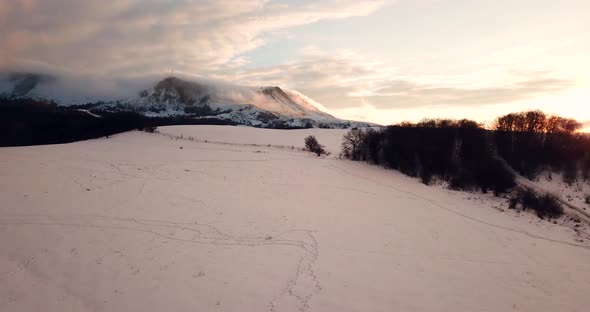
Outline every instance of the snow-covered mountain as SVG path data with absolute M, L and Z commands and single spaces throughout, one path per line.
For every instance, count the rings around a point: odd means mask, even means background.
M 277 86 L 255 88 L 233 85 L 189 80 L 171 76 L 156 82 L 145 88 L 127 91 L 127 96 L 120 91 L 105 95 L 105 92 L 81 92 L 91 87 L 65 85 L 52 75 L 22 74 L 0 75 L 0 98 L 18 99 L 27 98 L 46 101 L 51 101 L 63 106 L 86 105 L 93 113 L 132 111 L 151 117 L 166 117 L 213 118 L 245 125 L 267 127 L 327 127 L 334 128 L 367 126 L 367 123 L 341 120 L 321 110 L 319 104 L 299 92 L 292 90 L 285 90 Z

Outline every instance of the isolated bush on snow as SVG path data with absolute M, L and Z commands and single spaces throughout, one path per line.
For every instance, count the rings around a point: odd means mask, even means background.
M 559 200 L 554 194 L 547 193 L 540 195 L 530 189 L 526 188 L 517 190 L 509 201 L 509 208 L 515 209 L 520 204 L 523 210 L 527 210 L 530 209 L 535 211 L 538 217 L 542 218 L 555 218 L 560 217 L 563 213 L 563 208 Z
M 312 152 L 316 150 L 321 146 L 315 137 L 316 136 L 311 135 L 305 138 L 305 146 L 308 151 L 312 151 Z
M 157 127 L 155 126 L 147 126 L 142 128 L 142 131 L 149 133 L 156 133 Z
M 544 217 L 555 218 L 560 217 L 563 213 L 563 208 L 559 200 L 556 195 L 547 193 L 543 195 L 542 194 L 539 200 L 539 204 L 536 210 L 538 216 L 542 218 Z
M 305 138 L 305 144 L 306 150 L 307 150 L 314 153 L 318 156 L 322 155 L 327 153 L 324 148 L 313 135 L 311 135 Z

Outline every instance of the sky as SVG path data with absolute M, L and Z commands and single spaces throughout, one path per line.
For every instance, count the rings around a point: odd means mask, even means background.
M 0 0 L 0 68 L 39 68 L 51 71 L 116 80 L 122 77 L 149 77 L 174 73 L 244 85 L 275 85 L 300 91 L 320 103 L 337 117 L 388 124 L 406 120 L 416 121 L 425 118 L 468 118 L 488 123 L 501 114 L 530 109 L 541 109 L 547 113 L 576 118 L 590 126 L 590 1 L 584 0 L 318 0 L 218 0 L 214 1 L 194 0 Z

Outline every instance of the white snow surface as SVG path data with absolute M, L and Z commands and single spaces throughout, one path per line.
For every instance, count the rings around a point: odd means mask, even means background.
M 587 242 L 577 242 L 571 229 L 527 216 L 518 218 L 459 192 L 424 185 L 397 172 L 332 157 L 322 158 L 290 147 L 312 133 L 333 152 L 343 131 L 318 129 L 302 131 L 269 130 L 238 127 L 188 126 L 160 128 L 161 134 L 130 132 L 107 138 L 62 145 L 0 148 L 0 311 L 587 311 L 590 304 L 590 248 Z M 208 141 L 173 139 L 179 133 Z
M 329 157 L 336 157 L 340 154 L 343 135 L 351 130 L 343 129 L 304 129 L 282 130 L 277 133 L 277 130 L 271 129 L 264 129 L 249 127 L 241 127 L 234 128 L 226 126 L 203 125 L 205 126 L 173 126 L 159 127 L 158 131 L 162 134 L 174 137 L 183 137 L 183 139 L 187 139 L 204 142 L 215 142 L 249 146 L 275 147 L 290 149 L 304 149 L 304 139 L 311 135 L 315 136 L 319 143 L 324 145 L 325 150 L 331 153 Z

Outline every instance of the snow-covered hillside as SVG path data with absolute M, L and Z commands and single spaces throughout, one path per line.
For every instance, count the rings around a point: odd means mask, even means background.
M 120 98 L 97 91 L 95 85 L 103 85 L 88 82 L 93 85 L 82 86 L 78 83 L 64 81 L 60 78 L 48 75 L 28 74 L 0 74 L 0 97 L 11 99 L 29 98 L 38 100 L 55 102 L 59 105 L 87 105 L 91 110 L 113 112 L 130 111 L 137 112 L 149 117 L 170 117 L 213 118 L 225 120 L 245 125 L 281 128 L 286 127 L 325 127 L 338 128 L 367 126 L 368 123 L 341 120 L 325 112 L 320 104 L 294 90 L 284 90 L 278 86 L 253 88 L 207 81 L 194 81 L 173 77 L 169 77 L 153 82 L 146 88 L 136 89 L 139 83 L 133 85 L 128 83 L 127 95 L 123 96 L 124 92 L 118 91 Z
M 578 242 L 572 230 L 528 215 L 517 218 L 463 193 L 427 186 L 391 170 L 330 157 L 322 158 L 297 150 L 306 135 L 314 134 L 322 144 L 335 149 L 342 131 L 322 129 L 286 131 L 232 127 L 160 127 L 161 134 L 129 132 L 111 138 L 64 144 L 0 149 L 0 311 L 291 311 L 321 312 L 346 311 L 585 311 L 590 304 L 590 249 L 587 241 Z M 174 139 L 172 135 L 194 136 L 196 140 Z M 300 142 L 293 150 L 287 146 Z

